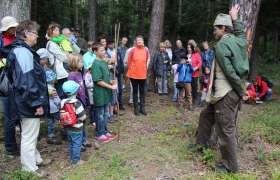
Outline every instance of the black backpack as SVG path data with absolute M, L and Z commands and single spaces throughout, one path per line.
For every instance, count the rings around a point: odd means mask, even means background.
M 270 88 L 274 87 L 272 86 L 274 85 L 272 80 L 264 76 L 261 76 L 261 80 L 266 82 L 268 87 Z

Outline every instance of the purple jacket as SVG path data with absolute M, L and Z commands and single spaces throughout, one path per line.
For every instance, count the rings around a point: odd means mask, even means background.
M 78 72 L 69 72 L 68 76 L 68 80 L 72 80 L 79 84 L 80 86 L 78 90 L 77 99 L 79 99 L 82 103 L 85 108 L 86 106 L 86 100 L 87 96 L 86 98 L 85 88 L 84 84 L 83 77 L 82 73 L 80 71 Z

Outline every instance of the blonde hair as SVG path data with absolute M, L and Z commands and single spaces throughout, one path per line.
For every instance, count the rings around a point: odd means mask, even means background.
M 166 43 L 162 42 L 159 44 L 160 49 L 161 47 L 166 48 Z
M 165 42 L 163 42 L 167 45 L 165 46 L 169 48 L 172 47 L 172 45 L 170 41 L 169 40 L 165 40 Z
M 78 65 L 79 61 L 82 61 L 82 57 L 81 55 L 76 53 L 71 53 L 73 54 L 69 54 L 68 59 L 68 67 L 70 71 L 78 71 L 79 69 Z

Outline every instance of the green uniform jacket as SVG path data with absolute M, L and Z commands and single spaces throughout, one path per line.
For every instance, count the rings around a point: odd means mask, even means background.
M 241 97 L 245 94 L 246 91 L 243 85 L 242 80 L 244 76 L 248 75 L 249 71 L 249 62 L 247 56 L 247 51 L 248 43 L 246 38 L 246 34 L 242 22 L 239 20 L 233 21 L 234 35 L 230 34 L 223 36 L 217 44 L 215 49 L 216 51 L 216 60 L 225 76 L 235 92 Z

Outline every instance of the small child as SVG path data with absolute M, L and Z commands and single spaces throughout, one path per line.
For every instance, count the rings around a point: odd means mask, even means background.
M 177 102 L 178 100 L 179 89 L 176 87 L 176 83 L 178 82 L 178 78 L 179 72 L 177 72 L 178 64 L 174 64 L 173 66 L 172 64 L 172 71 L 174 75 L 173 86 L 173 91 L 174 91 L 172 99 L 173 102 Z
M 81 102 L 84 108 L 86 107 L 86 99 L 87 99 L 85 90 L 86 91 L 83 78 L 82 70 L 83 66 L 82 57 L 80 54 L 72 53 L 73 54 L 69 54 L 68 63 L 68 67 L 70 71 L 68 75 L 68 80 L 72 80 L 79 84 L 79 86 L 77 94 L 77 100 L 78 98 Z M 83 137 L 83 146 L 82 151 L 86 151 L 85 147 L 89 147 L 93 146 L 86 140 L 86 128 L 84 124 Z
M 90 126 L 91 126 L 95 127 L 96 125 L 95 120 L 97 119 L 94 116 L 94 109 L 93 92 L 94 84 L 92 79 L 91 70 L 92 64 L 91 64 L 86 67 L 85 82 L 86 87 L 88 94 L 89 102 L 90 106 L 89 110 L 90 122 Z
M 183 106 L 184 98 L 187 97 L 189 103 L 188 104 L 187 110 L 192 111 L 193 111 L 192 99 L 191 88 L 192 74 L 191 74 L 194 70 L 189 60 L 187 62 L 188 56 L 184 54 L 185 55 L 181 55 L 181 60 L 180 64 L 177 68 L 177 72 L 179 72 L 178 78 L 178 82 L 182 82 L 183 84 L 183 88 L 179 90 L 179 110 L 183 110 Z M 184 95 L 185 93 L 185 96 Z
M 41 49 L 37 50 L 37 53 L 40 57 L 40 63 L 44 68 L 46 70 L 50 68 L 50 67 L 54 65 L 54 57 L 48 50 L 44 48 L 39 48 Z
M 75 82 L 76 81 L 68 80 L 63 84 L 62 88 L 64 92 L 67 96 L 67 98 L 62 100 L 60 106 L 62 110 L 67 103 L 72 104 L 74 104 L 74 109 L 76 117 L 78 121 L 72 126 L 65 126 L 65 128 L 67 132 L 69 144 L 70 155 L 70 159 L 72 164 L 84 164 L 84 162 L 81 158 L 81 152 L 83 136 L 83 130 L 85 126 L 86 113 L 81 102 L 76 98 L 78 90 L 80 86 L 80 85 Z
M 110 81 L 108 63 L 104 60 L 105 56 L 105 48 L 99 43 L 97 43 L 93 45 L 93 52 L 96 54 L 96 58 L 92 65 L 92 76 L 94 83 L 94 94 L 93 92 L 95 111 L 95 116 L 97 117 L 96 126 L 96 139 L 105 143 L 116 138 L 116 136 L 109 133 L 107 129 L 107 122 L 109 114 L 109 107 L 110 103 L 112 100 L 112 90 L 118 89 L 117 88 L 117 82 L 115 81 Z
M 208 84 L 209 84 L 208 82 L 210 78 L 210 71 L 211 71 L 209 66 L 207 66 L 204 68 L 204 72 L 202 76 L 201 77 L 200 82 L 201 86 L 200 88 L 202 93 L 201 98 L 201 99 L 198 105 L 199 107 L 203 107 L 204 103 L 205 103 L 206 97 L 208 90 Z
M 61 47 L 64 52 L 72 53 L 73 51 L 73 47 L 72 49 L 71 43 L 69 39 L 69 38 L 62 34 L 58 35 L 60 36 L 55 37 L 51 37 L 50 40 L 51 41 L 56 43 Z
M 48 135 L 47 144 L 61 145 L 62 143 L 61 141 L 55 138 L 55 132 L 54 134 L 55 126 L 55 120 L 60 120 L 59 107 L 60 99 L 57 94 L 56 90 L 54 87 L 54 86 L 56 79 L 56 75 L 52 70 L 48 70 L 44 73 L 46 73 L 46 77 L 48 89 L 49 98 L 50 114 L 47 115 L 48 127 Z

